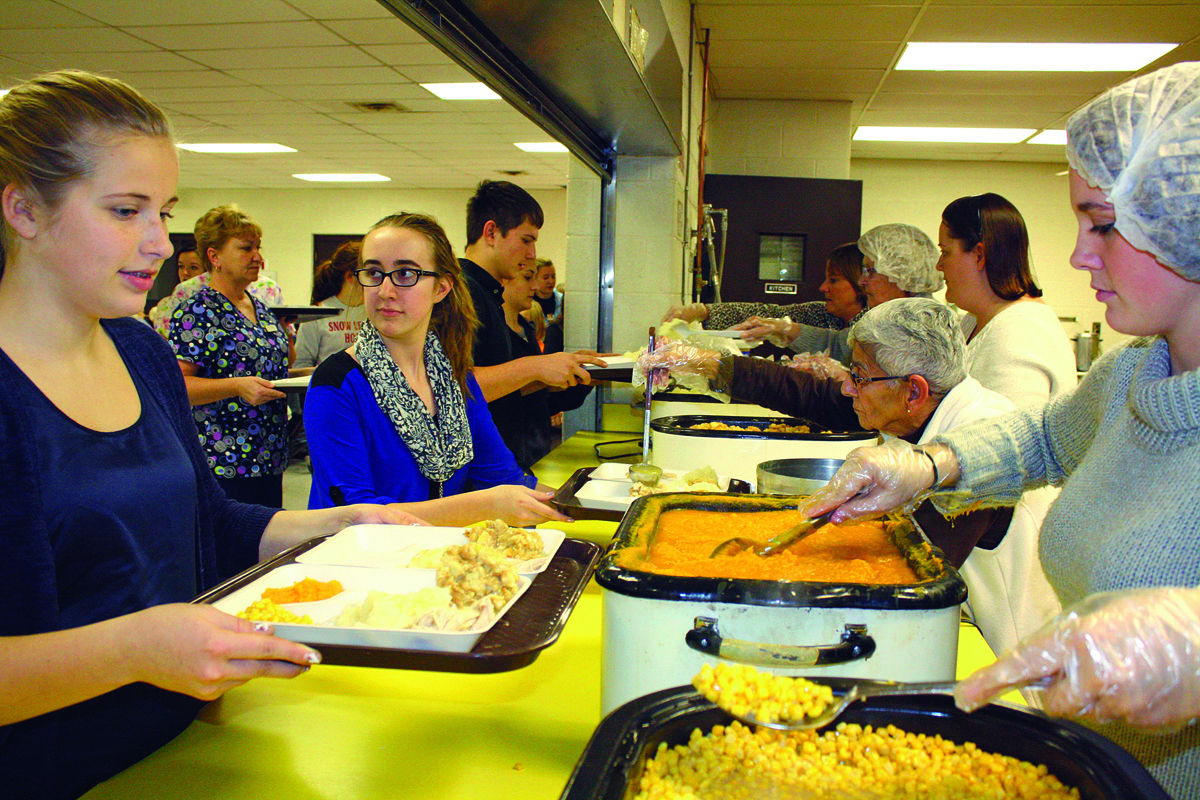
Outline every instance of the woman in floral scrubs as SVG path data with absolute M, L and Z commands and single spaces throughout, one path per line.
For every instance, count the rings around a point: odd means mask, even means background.
M 289 337 L 284 328 L 263 303 L 245 291 L 257 279 L 264 262 L 260 251 L 261 227 L 234 206 L 220 206 L 209 211 L 196 222 L 195 235 L 201 257 L 211 269 L 210 283 L 175 309 L 168 338 L 179 361 L 208 463 L 227 496 L 241 501 L 276 507 L 282 506 L 282 477 L 288 458 L 285 394 L 273 388 L 272 381 L 289 376 Z

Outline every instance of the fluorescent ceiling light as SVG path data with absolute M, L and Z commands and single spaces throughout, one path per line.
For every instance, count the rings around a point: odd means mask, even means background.
M 912 142 L 960 143 L 1015 143 L 1022 142 L 1036 132 L 1036 129 L 1013 128 L 971 128 L 859 126 L 853 136 L 853 141 Z
M 1040 132 L 1029 140 L 1028 143 L 1033 144 L 1065 146 L 1067 143 L 1067 134 L 1065 130 L 1061 129 L 1047 129 Z
M 418 84 L 441 99 L 452 100 L 497 100 L 501 99 L 499 95 L 481 82 L 466 82 L 464 83 L 424 83 Z
M 896 66 L 897 70 L 978 71 L 1079 71 L 1125 72 L 1137 70 L 1158 59 L 1178 45 L 1173 43 L 1020 43 L 998 42 L 910 42 Z
M 389 177 L 383 175 L 371 173 L 314 173 L 310 174 L 293 174 L 292 177 L 302 180 L 314 182 L 385 182 L 390 181 Z
M 201 153 L 283 153 L 298 152 L 293 148 L 275 143 L 186 143 L 176 145 L 181 149 Z
M 553 141 L 549 142 L 536 142 L 514 143 L 516 147 L 526 152 L 545 153 L 564 153 L 568 152 L 567 147 L 558 142 Z

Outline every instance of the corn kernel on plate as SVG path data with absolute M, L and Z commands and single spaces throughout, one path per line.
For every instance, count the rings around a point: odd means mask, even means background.
M 289 586 L 305 578 L 321 581 L 338 580 L 345 590 L 327 599 L 313 602 L 279 604 L 279 608 L 293 615 L 312 618 L 313 625 L 269 620 L 274 625 L 276 634 L 287 639 L 317 646 L 325 644 L 387 649 L 422 650 L 452 653 L 468 653 L 481 636 L 509 610 L 531 583 L 527 576 L 519 576 L 517 592 L 493 615 L 488 615 L 467 630 L 438 630 L 356 627 L 338 623 L 339 616 L 349 608 L 363 604 L 372 592 L 394 595 L 413 595 L 436 587 L 434 570 L 376 569 L 348 566 L 292 563 L 282 565 L 242 587 L 212 602 L 215 608 L 236 615 L 261 600 L 264 589 Z
M 296 561 L 305 564 L 319 564 L 381 568 L 429 568 L 414 566 L 413 561 L 423 552 L 468 542 L 464 528 L 375 524 L 362 524 L 347 527 L 311 549 L 297 556 Z M 532 559 L 523 560 L 514 564 L 520 574 L 530 578 L 544 570 L 565 539 L 563 531 L 537 528 L 534 532 L 541 538 L 543 555 Z

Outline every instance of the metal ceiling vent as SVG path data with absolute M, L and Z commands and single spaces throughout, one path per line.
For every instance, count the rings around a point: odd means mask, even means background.
M 386 101 L 375 102 L 371 101 L 363 101 L 355 102 L 351 101 L 346 104 L 357 111 L 369 113 L 411 113 L 410 109 L 394 102 Z

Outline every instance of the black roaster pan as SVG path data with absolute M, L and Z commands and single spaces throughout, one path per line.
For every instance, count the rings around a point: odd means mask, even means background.
M 1078 789 L 1082 800 L 1169 800 L 1169 796 L 1136 759 L 1115 744 L 1083 726 L 1004 704 L 991 704 L 970 714 L 958 710 L 948 696 L 878 697 L 854 704 L 842 716 L 841 721 L 879 727 L 892 724 L 911 733 L 938 734 L 957 743 L 972 742 L 986 750 L 1045 765 L 1064 784 Z M 634 700 L 614 710 L 598 726 L 576 766 L 559 800 L 627 800 L 633 796 L 644 765 L 662 741 L 671 746 L 686 743 L 693 728 L 709 731 L 713 726 L 729 724 L 733 719 L 687 686 L 659 691 Z M 811 679 L 837 688 L 851 685 L 849 679 Z

